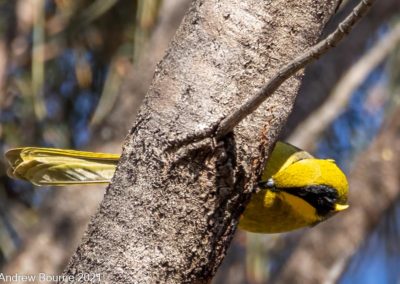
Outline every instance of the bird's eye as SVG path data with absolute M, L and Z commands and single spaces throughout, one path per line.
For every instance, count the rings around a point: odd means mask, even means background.
M 266 181 L 262 181 L 258 183 L 260 184 L 258 184 L 260 188 L 265 189 L 271 189 L 275 188 L 275 183 L 273 179 L 271 178 L 270 178 Z

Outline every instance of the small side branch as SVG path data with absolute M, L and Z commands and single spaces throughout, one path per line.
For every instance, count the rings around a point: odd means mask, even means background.
M 363 0 L 353 9 L 352 13 L 348 16 L 340 23 L 335 31 L 330 34 L 327 38 L 310 48 L 301 55 L 290 62 L 278 71 L 275 76 L 270 79 L 258 92 L 231 114 L 222 120 L 214 136 L 219 139 L 228 133 L 246 117 L 253 112 L 286 81 L 286 80 L 308 64 L 317 59 L 329 50 L 337 45 L 344 36 L 348 34 L 354 26 L 368 11 L 375 0 Z
M 297 127 L 287 141 L 302 149 L 310 150 L 315 146 L 314 143 L 328 125 L 337 117 L 342 113 L 353 93 L 365 80 L 368 75 L 400 44 L 400 22 L 394 26 L 390 32 L 386 35 L 374 46 L 359 59 L 342 77 L 338 82 L 326 101 L 304 121 Z

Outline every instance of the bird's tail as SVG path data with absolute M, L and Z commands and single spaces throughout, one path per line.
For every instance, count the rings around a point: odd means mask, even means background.
M 88 152 L 82 151 L 48 148 L 25 147 L 12 149 L 6 152 L 5 156 L 9 163 L 8 175 L 13 178 L 25 180 L 39 186 L 48 185 L 59 185 L 59 186 L 75 184 L 109 183 L 115 171 L 120 155 L 115 154 Z

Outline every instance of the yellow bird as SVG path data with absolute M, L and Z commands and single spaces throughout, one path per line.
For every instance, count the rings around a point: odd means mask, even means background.
M 348 194 L 348 183 L 345 175 L 332 159 L 316 159 L 310 154 L 292 145 L 278 141 L 268 160 L 261 179 L 260 186 L 261 190 L 253 195 L 240 220 L 239 227 L 244 230 L 257 233 L 277 233 L 289 231 L 308 226 L 313 226 L 327 219 L 336 213 L 348 208 L 347 200 Z
M 268 160 L 259 185 L 260 190 L 254 194 L 240 219 L 239 228 L 248 231 L 258 233 L 279 233 L 315 225 L 322 221 L 347 208 L 348 184 L 346 177 L 333 160 L 317 159 L 306 152 L 284 142 L 277 143 Z M 10 165 L 8 172 L 9 177 L 25 180 L 39 186 L 45 185 L 58 186 L 76 184 L 109 183 L 113 175 L 120 156 L 115 154 L 99 153 L 48 148 L 24 147 L 9 150 L 5 155 Z

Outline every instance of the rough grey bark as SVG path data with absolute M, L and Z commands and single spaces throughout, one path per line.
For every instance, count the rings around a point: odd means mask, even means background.
M 86 272 L 101 273 L 104 280 L 113 283 L 152 283 L 157 282 L 180 283 L 184 282 L 199 283 L 209 282 L 223 258 L 236 227 L 237 221 L 253 189 L 266 156 L 277 136 L 290 111 L 299 85 L 300 75 L 291 78 L 264 104 L 252 115 L 244 120 L 235 130 L 234 134 L 227 135 L 218 144 L 208 138 L 192 143 L 199 133 L 212 132 L 213 126 L 250 96 L 281 66 L 307 47 L 315 43 L 321 30 L 335 8 L 336 1 L 317 0 L 239 1 L 228 1 L 196 0 L 193 4 L 176 34 L 165 57 L 157 68 L 150 88 L 135 123 L 126 139 L 121 160 L 116 173 L 97 214 L 92 221 L 82 243 L 64 273 L 73 277 Z

